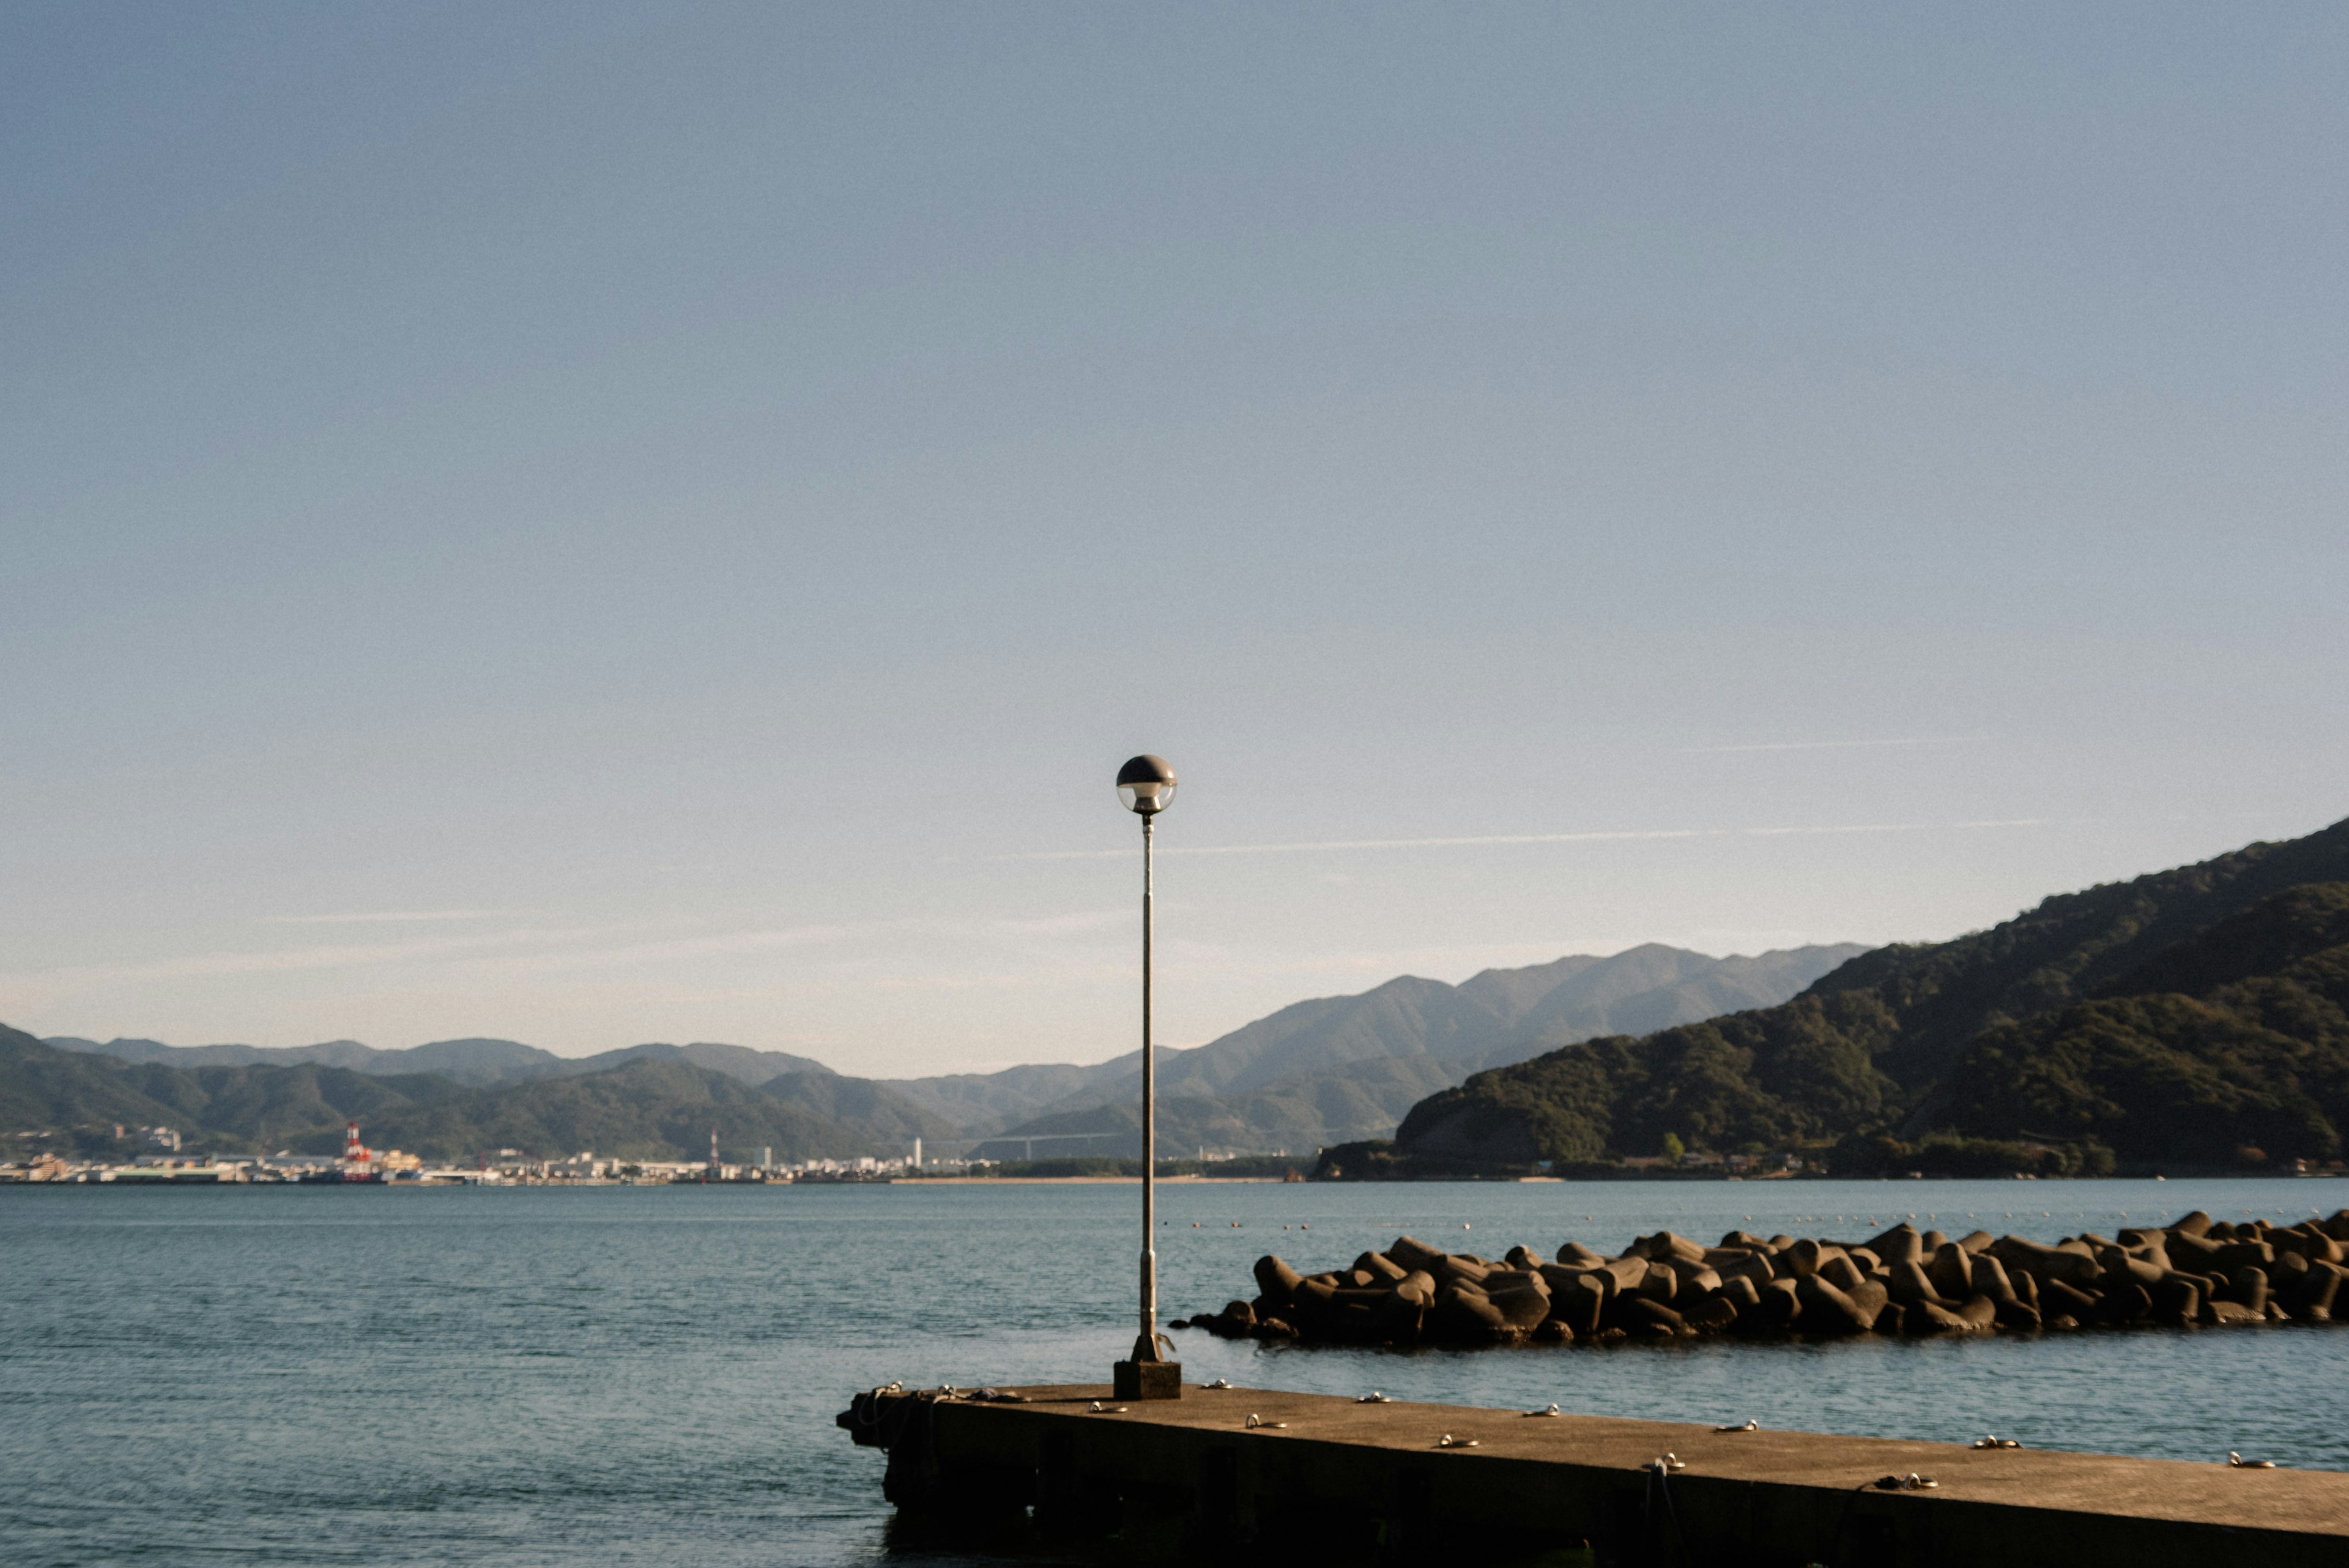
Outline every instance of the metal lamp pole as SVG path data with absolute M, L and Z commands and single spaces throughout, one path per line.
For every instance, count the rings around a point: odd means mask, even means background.
M 1154 866 L 1154 814 L 1142 816 L 1143 859 L 1142 978 L 1142 1037 L 1143 1068 L 1142 1109 L 1143 1191 L 1143 1247 L 1140 1256 L 1140 1345 L 1155 1351 L 1157 1302 L 1156 1257 L 1154 1247 L 1154 1053 L 1153 1037 Z M 1143 1359 L 1143 1349 L 1137 1348 L 1136 1359 Z
M 1139 1333 L 1131 1360 L 1114 1364 L 1113 1396 L 1121 1399 L 1180 1398 L 1181 1364 L 1164 1358 L 1156 1327 L 1156 1256 L 1154 1247 L 1154 1046 L 1153 1038 L 1154 872 L 1154 816 L 1171 804 L 1176 785 L 1175 773 L 1162 758 L 1147 754 L 1132 758 L 1120 771 L 1117 783 L 1122 802 L 1142 817 L 1143 849 L 1142 1033 L 1143 1245 L 1139 1260 Z

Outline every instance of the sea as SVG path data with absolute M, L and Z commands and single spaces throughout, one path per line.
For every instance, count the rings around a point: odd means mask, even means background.
M 968 1563 L 893 1541 L 878 1451 L 854 1448 L 833 1419 L 859 1388 L 1102 1380 L 1132 1343 L 1140 1193 L 1135 1184 L 905 1184 L 537 1189 L 17 1187 L 0 1189 L 0 1563 L 11 1567 L 119 1564 L 593 1564 L 606 1568 Z M 1674 1419 L 1957 1441 L 1993 1433 L 2041 1447 L 2220 1461 L 2231 1450 L 2292 1466 L 2349 1469 L 2349 1324 L 1906 1342 L 1638 1344 L 1473 1352 L 1284 1348 L 1175 1334 L 1191 1381 Z M 1578 1239 L 1610 1251 L 1661 1227 L 1710 1241 L 1731 1229 L 1857 1239 L 1904 1218 L 1958 1235 L 1977 1227 L 2043 1240 L 2168 1220 L 2188 1210 L 2282 1221 L 2349 1206 L 2349 1180 L 2313 1179 L 2037 1182 L 1835 1181 L 1382 1184 L 1162 1183 L 1157 1239 L 1166 1317 L 1207 1312 L 1252 1294 L 1251 1262 L 1269 1251 L 1311 1272 L 1403 1235 L 1488 1256 Z

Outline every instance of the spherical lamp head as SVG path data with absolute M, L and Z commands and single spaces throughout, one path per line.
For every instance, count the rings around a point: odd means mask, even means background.
M 1153 816 L 1171 804 L 1176 790 L 1176 776 L 1171 765 L 1156 755 L 1145 754 L 1132 758 L 1121 767 L 1116 780 L 1120 800 L 1128 809 L 1144 816 Z

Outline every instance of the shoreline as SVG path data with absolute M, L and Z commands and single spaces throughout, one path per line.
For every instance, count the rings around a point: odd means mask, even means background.
M 888 1185 L 981 1185 L 1110 1184 L 1141 1185 L 1141 1176 L 1084 1175 L 1051 1177 L 997 1177 L 977 1176 L 894 1178 Z M 1284 1179 L 1277 1177 L 1209 1177 L 1192 1175 L 1157 1176 L 1157 1184 L 1282 1184 Z

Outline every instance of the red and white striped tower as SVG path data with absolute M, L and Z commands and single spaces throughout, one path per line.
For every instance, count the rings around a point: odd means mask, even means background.
M 367 1180 L 371 1174 L 371 1152 L 360 1141 L 358 1122 L 353 1120 L 347 1123 L 347 1141 L 343 1158 L 345 1180 Z

